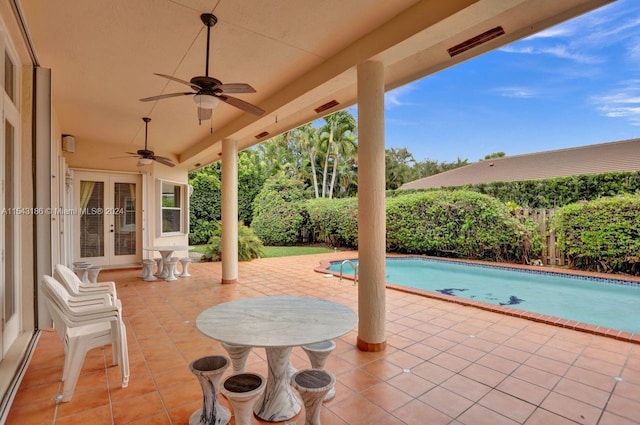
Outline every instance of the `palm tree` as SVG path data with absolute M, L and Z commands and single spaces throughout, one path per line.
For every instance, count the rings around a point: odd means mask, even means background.
M 348 133 L 354 133 L 357 126 L 355 119 L 350 112 L 343 110 L 330 115 L 324 118 L 325 124 L 322 129 L 322 134 L 327 141 L 326 151 L 324 165 L 322 185 L 322 198 L 326 197 L 327 193 L 327 183 L 329 164 L 332 153 L 334 154 L 334 162 L 339 160 L 339 155 L 334 152 L 333 142 L 341 144 L 346 142 L 346 137 Z M 335 171 L 337 165 L 334 165 L 334 175 Z

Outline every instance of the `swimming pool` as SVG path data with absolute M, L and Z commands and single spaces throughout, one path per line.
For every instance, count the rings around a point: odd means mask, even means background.
M 540 271 L 524 271 L 487 265 L 472 264 L 416 257 L 393 257 L 386 260 L 386 282 L 394 284 L 483 302 L 533 312 L 638 334 L 640 334 L 640 283 L 578 276 L 570 276 Z M 329 269 L 336 272 L 340 270 L 341 261 L 331 263 Z M 352 272 L 351 266 L 345 265 L 344 269 L 345 275 Z

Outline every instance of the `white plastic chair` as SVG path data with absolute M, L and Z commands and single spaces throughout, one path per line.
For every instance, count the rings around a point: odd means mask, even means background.
M 77 275 L 69 268 L 61 264 L 57 264 L 54 269 L 54 277 L 58 282 L 62 283 L 67 290 L 71 295 L 80 296 L 106 293 L 110 294 L 114 302 L 117 298 L 116 288 L 114 282 L 100 282 L 87 284 L 83 283 Z
M 129 379 L 129 372 L 128 351 L 126 337 L 126 329 L 122 319 L 121 303 L 117 299 L 114 306 L 110 294 L 101 294 L 77 296 L 71 296 L 62 285 L 50 276 L 43 276 L 42 287 L 48 309 L 53 319 L 55 328 L 64 345 L 65 357 L 62 374 L 63 387 L 62 402 L 70 401 L 76 386 L 86 354 L 91 349 L 111 344 L 112 348 L 113 364 L 121 366 L 122 388 L 127 387 Z

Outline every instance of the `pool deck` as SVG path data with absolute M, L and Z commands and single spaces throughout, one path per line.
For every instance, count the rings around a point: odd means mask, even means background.
M 323 405 L 321 418 L 323 425 L 393 425 L 404 424 L 499 425 L 640 424 L 640 345 L 464 305 L 390 289 L 386 293 L 386 320 L 387 350 L 377 353 L 361 352 L 356 347 L 357 329 L 336 340 L 337 346 L 325 367 L 336 375 L 337 397 Z M 186 424 L 190 415 L 200 406 L 202 395 L 199 384 L 188 368 L 189 363 L 200 356 L 225 353 L 220 344 L 197 332 L 194 322 L 199 313 L 212 305 L 240 298 L 271 295 L 297 295 L 318 297 L 342 303 L 358 310 L 358 286 L 312 271 L 321 261 L 354 258 L 354 252 L 254 260 L 239 265 L 239 284 L 220 285 L 221 263 L 191 264 L 192 277 L 171 282 L 146 282 L 139 279 L 140 269 L 102 272 L 99 280 L 114 280 L 123 304 L 128 335 L 131 376 L 128 388 L 120 388 L 119 368 L 111 366 L 111 348 L 91 350 L 87 357 L 72 401 L 58 405 L 53 399 L 61 391 L 60 374 L 64 354 L 62 344 L 53 330 L 42 330 L 36 349 L 11 407 L 7 424 L 88 424 Z M 246 369 L 266 376 L 267 366 L 263 349 L 254 349 Z M 298 370 L 309 366 L 303 350 L 294 348 L 291 361 Z M 287 422 L 302 425 L 304 412 Z M 254 424 L 268 423 L 254 418 Z

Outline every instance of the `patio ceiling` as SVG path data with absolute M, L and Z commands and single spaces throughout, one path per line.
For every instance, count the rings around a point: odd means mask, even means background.
M 605 4 L 610 0 L 404 0 L 300 0 L 292 1 L 236 0 L 139 0 L 133 1 L 19 0 L 41 66 L 53 69 L 53 104 L 63 133 L 74 135 L 78 143 L 96 144 L 107 143 L 123 144 L 122 151 L 140 149 L 144 142 L 143 115 L 152 117 L 149 133 L 150 148 L 160 155 L 173 157 L 191 169 L 219 159 L 222 138 L 235 138 L 241 149 L 356 102 L 356 65 L 370 58 L 384 62 L 387 89 L 392 89 L 531 34 Z M 155 76 L 154 72 L 172 75 L 183 80 L 205 73 L 206 30 L 198 17 L 203 12 L 212 12 L 220 19 L 212 31 L 210 74 L 225 83 L 244 82 L 251 84 L 258 93 L 236 95 L 267 110 L 263 116 L 255 117 L 223 103 L 216 108 L 211 122 L 198 123 L 195 104 L 190 96 L 143 103 L 138 99 L 159 94 L 185 91 L 186 86 Z M 449 56 L 448 49 L 498 26 L 504 29 L 505 34 L 453 57 Z M 332 100 L 339 104 L 319 113 L 314 110 Z

